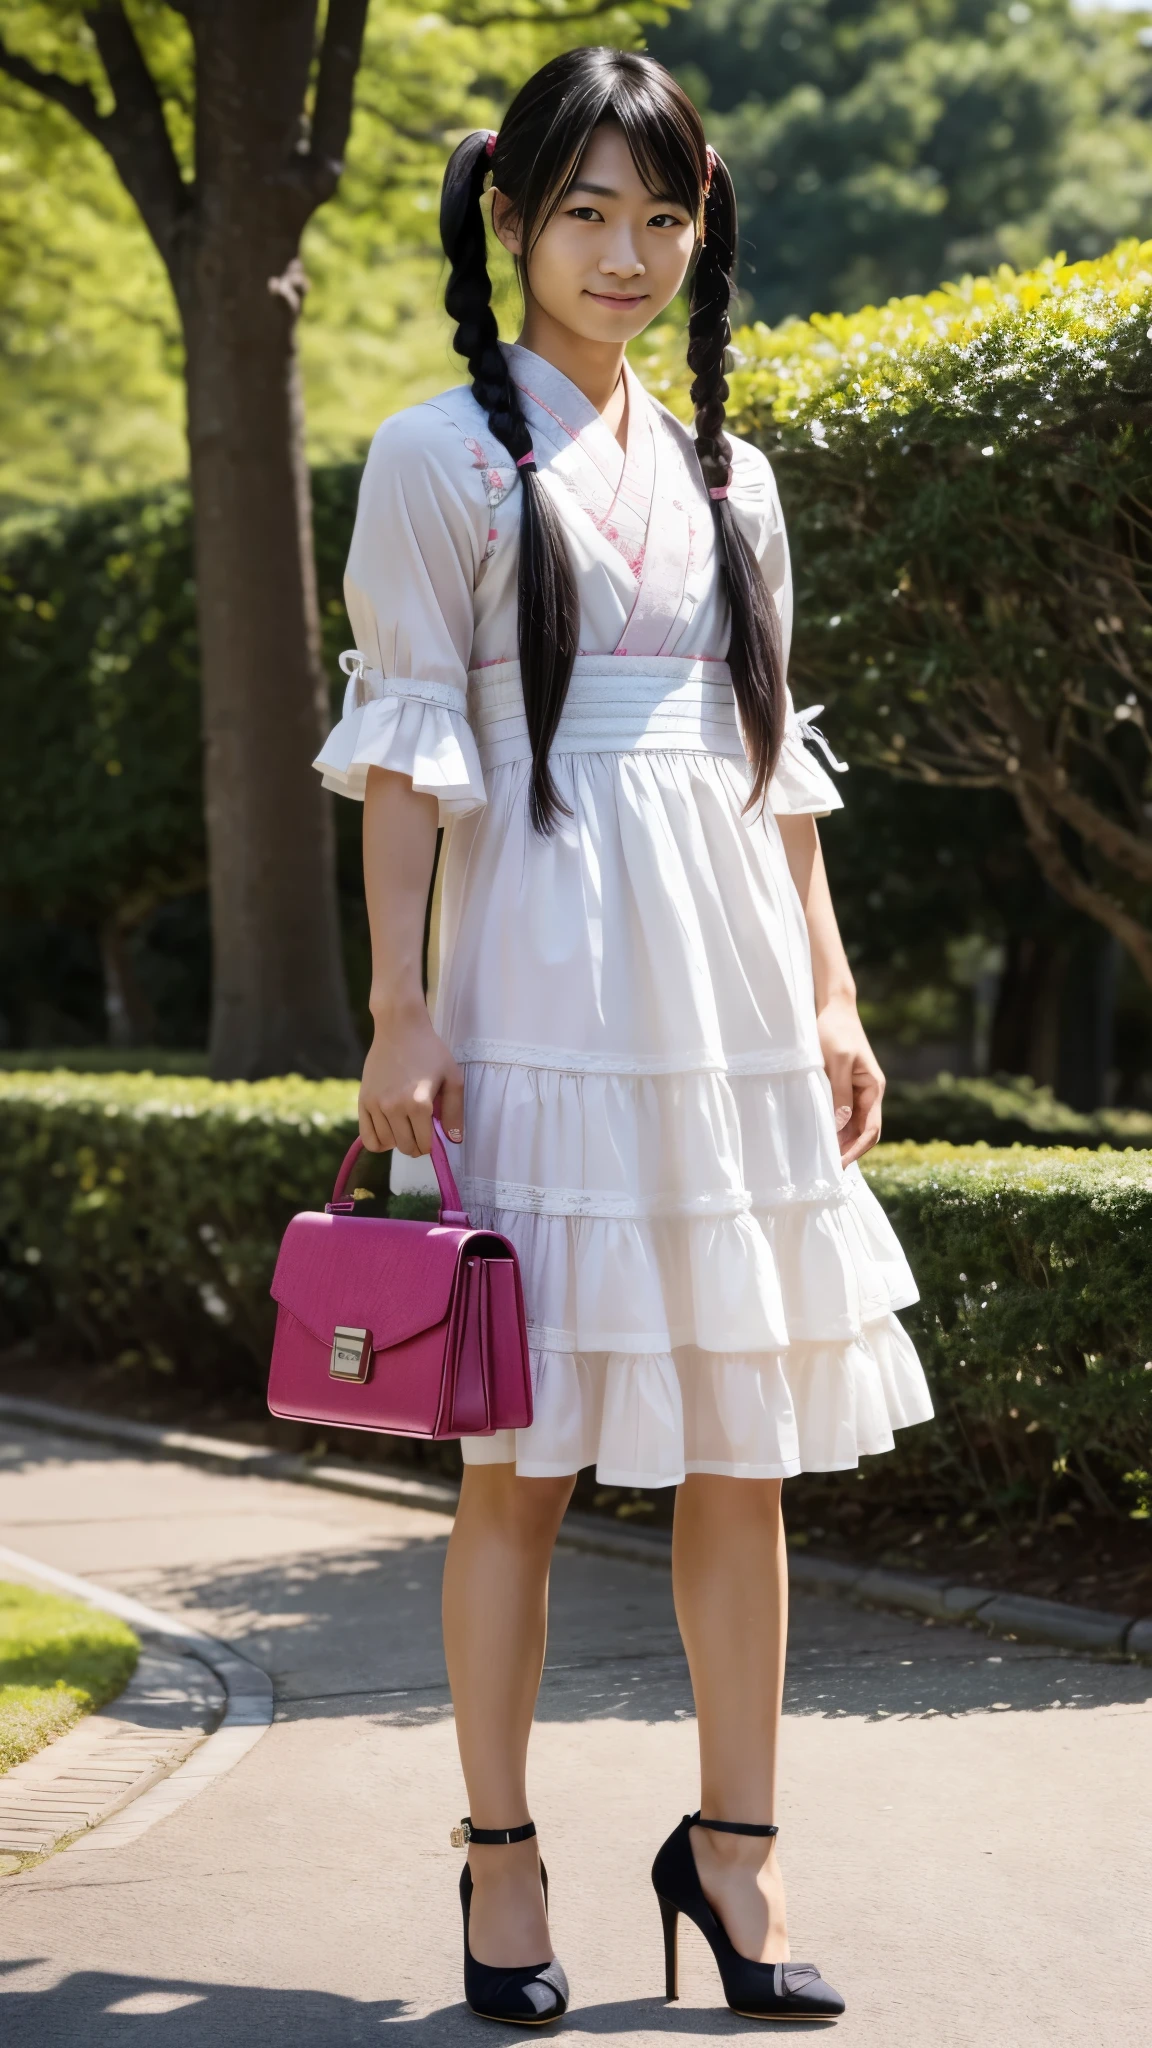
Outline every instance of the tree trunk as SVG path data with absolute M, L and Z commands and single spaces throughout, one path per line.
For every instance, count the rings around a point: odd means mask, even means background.
M 198 74 L 200 218 L 178 287 L 187 349 L 188 413 L 202 671 L 206 814 L 213 930 L 212 1074 L 222 1078 L 254 1078 L 294 1071 L 314 1075 L 354 1075 L 363 1059 L 347 999 L 340 944 L 331 804 L 311 766 L 328 721 L 328 695 L 319 660 L 319 625 L 295 329 L 303 282 L 296 260 L 302 211 L 289 183 L 269 174 L 288 157 L 284 124 L 299 99 L 286 20 L 314 10 L 289 7 L 270 48 L 245 48 L 258 24 L 242 9 L 222 8 Z
M 132 953 L 132 932 L 114 911 L 104 919 L 99 932 L 100 953 L 104 988 L 104 1003 L 109 1043 L 112 1047 L 129 1048 L 148 1043 L 155 1024 L 152 1008 L 140 986 Z

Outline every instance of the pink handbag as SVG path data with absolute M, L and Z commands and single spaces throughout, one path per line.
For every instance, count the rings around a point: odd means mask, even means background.
M 532 1390 L 522 1287 L 515 1247 L 504 1237 L 472 1227 L 462 1208 L 438 1119 L 433 1121 L 432 1157 L 441 1198 L 439 1223 L 359 1216 L 343 1193 L 363 1144 L 357 1138 L 344 1160 L 325 1212 L 303 1212 L 294 1217 L 284 1235 L 271 1288 L 278 1310 L 268 1389 L 268 1406 L 277 1416 L 406 1436 L 442 1439 L 527 1427 L 532 1421 Z

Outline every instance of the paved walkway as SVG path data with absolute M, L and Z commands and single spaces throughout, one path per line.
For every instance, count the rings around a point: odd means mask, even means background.
M 278 1718 L 269 1733 L 232 1773 L 139 1840 L 96 1857 L 75 1848 L 0 1886 L 0 2034 L 24 2048 L 102 2048 L 129 2040 L 202 2048 L 337 2048 L 389 2038 L 406 2048 L 478 2047 L 481 2029 L 461 2005 L 452 1823 L 464 1810 L 438 1636 L 438 1588 L 447 1526 L 438 1516 L 269 1481 L 226 1477 L 65 1439 L 6 1431 L 0 1465 L 0 1542 L 184 1616 L 241 1647 L 275 1676 Z M 798 1956 L 817 1958 L 850 2002 L 836 2047 L 1135 2048 L 1148 2040 L 1148 1902 L 1152 1881 L 1152 1672 L 797 1598 L 788 1691 L 781 1843 Z M 654 1846 L 694 1797 L 694 1729 L 666 1574 L 654 1568 L 564 1552 L 554 1568 L 551 1648 L 533 1764 L 533 1802 L 549 1862 L 557 1942 L 574 1988 L 567 2043 L 615 2040 L 640 2048 L 677 2038 L 748 2037 L 765 2031 L 718 2008 L 711 1960 L 693 1932 L 683 1941 L 682 2004 L 664 2005 L 658 1915 L 646 1876 Z

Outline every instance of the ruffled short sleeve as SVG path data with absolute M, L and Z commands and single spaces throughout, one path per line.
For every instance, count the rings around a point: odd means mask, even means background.
M 414 789 L 437 797 L 441 821 L 482 808 L 486 800 L 481 764 L 467 712 L 467 678 L 474 628 L 474 589 L 488 533 L 488 506 L 473 465 L 452 420 L 430 404 L 398 414 L 379 428 L 364 471 L 343 591 L 357 646 L 340 658 L 348 680 L 342 715 L 315 761 L 326 788 L 363 801 L 369 767 L 376 766 L 410 776 Z
M 847 772 L 847 764 L 839 761 L 814 722 L 824 706 L 816 704 L 797 713 L 789 690 L 786 694 L 787 708 L 783 742 L 768 792 L 769 805 L 778 816 L 807 814 L 819 817 L 843 807 L 842 800 L 829 775 L 809 748 L 818 747 L 833 770 L 839 774 Z

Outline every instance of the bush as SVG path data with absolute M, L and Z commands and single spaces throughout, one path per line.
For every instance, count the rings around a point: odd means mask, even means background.
M 884 1101 L 884 1134 L 887 1141 L 944 1141 L 961 1146 L 985 1142 L 991 1145 L 1072 1146 L 1109 1145 L 1142 1149 L 1152 1147 L 1152 1116 L 1136 1110 L 1103 1110 L 1090 1115 L 1081 1113 L 1056 1099 L 1051 1089 L 1038 1085 L 1028 1077 L 956 1078 L 943 1072 L 930 1082 L 890 1082 Z
M 972 1502 L 1007 1514 L 1041 1513 L 1056 1492 L 1078 1487 L 1097 1506 L 1146 1513 L 1152 1489 L 1152 1161 L 1135 1152 L 936 1145 L 885 1144 L 866 1163 L 867 1178 L 897 1226 L 920 1284 L 922 1301 L 908 1316 L 933 1384 L 939 1421 L 899 1436 L 892 1485 L 947 1505 Z M 8 1337 L 56 1337 L 94 1359 L 147 1363 L 197 1386 L 229 1384 L 251 1399 L 265 1384 L 274 1313 L 267 1291 L 281 1233 L 296 1209 L 322 1205 L 355 1128 L 355 1086 L 344 1081 L 215 1084 L 195 1077 L 0 1073 L 0 1315 Z M 357 1180 L 386 1196 L 388 1155 L 364 1160 Z M 396 1208 L 426 1214 L 428 1205 L 415 1198 Z
M 0 811 L 0 945 L 8 976 L 0 998 L 0 1032 L 23 1038 L 28 1030 L 21 984 L 44 987 L 44 964 L 22 973 L 22 956 L 38 957 L 45 922 L 99 938 L 106 989 L 136 1040 L 154 1030 L 147 991 L 136 984 L 133 938 L 164 904 L 200 892 L 205 878 L 199 666 L 189 497 L 184 485 L 42 514 L 7 526 L 0 535 Z M 340 583 L 354 514 L 360 465 L 339 463 L 313 472 L 316 549 L 325 662 L 335 699 L 344 686 L 335 659 L 350 637 Z M 337 807 L 342 873 L 358 877 L 358 820 Z M 359 907 L 349 919 L 356 987 L 364 983 Z
M 153 1046 L 128 1049 L 121 1047 L 85 1046 L 76 1048 L 0 1051 L 0 1072 L 51 1073 L 58 1070 L 85 1074 L 146 1073 L 157 1075 L 207 1075 L 208 1055 L 200 1051 L 182 1051 Z
M 882 1145 L 866 1163 L 866 1175 L 902 1238 L 921 1291 L 921 1301 L 906 1317 L 932 1383 L 937 1425 L 897 1437 L 897 1472 L 946 1505 L 965 1498 L 1001 1513 L 1043 1515 L 1054 1495 L 1074 1485 L 1099 1509 L 1147 1515 L 1152 1502 L 1152 1266 L 1147 1255 L 1152 1225 L 1152 1162 L 1133 1152 L 937 1145 Z
M 252 1084 L 138 1074 L 0 1073 L 0 1315 L 8 1341 L 45 1330 L 94 1358 L 139 1362 L 205 1380 L 240 1379 L 250 1390 L 264 1385 L 274 1314 L 267 1292 L 280 1236 L 295 1210 L 323 1205 L 356 1126 L 356 1085 L 343 1081 L 311 1082 L 294 1077 Z M 386 1188 L 387 1157 L 365 1162 L 364 1181 Z
M 1152 715 L 1152 576 L 1147 517 L 1152 476 L 1152 243 L 1125 242 L 1097 261 L 1068 265 L 1058 258 L 1027 272 L 1000 271 L 882 307 L 743 331 L 744 365 L 734 379 L 734 424 L 766 448 L 777 465 L 797 561 L 795 672 L 800 694 L 828 701 L 836 740 L 853 756 L 930 783 L 1005 790 L 1017 803 L 1031 850 L 1053 890 L 1116 937 L 1152 986 L 1152 846 L 1147 728 Z

